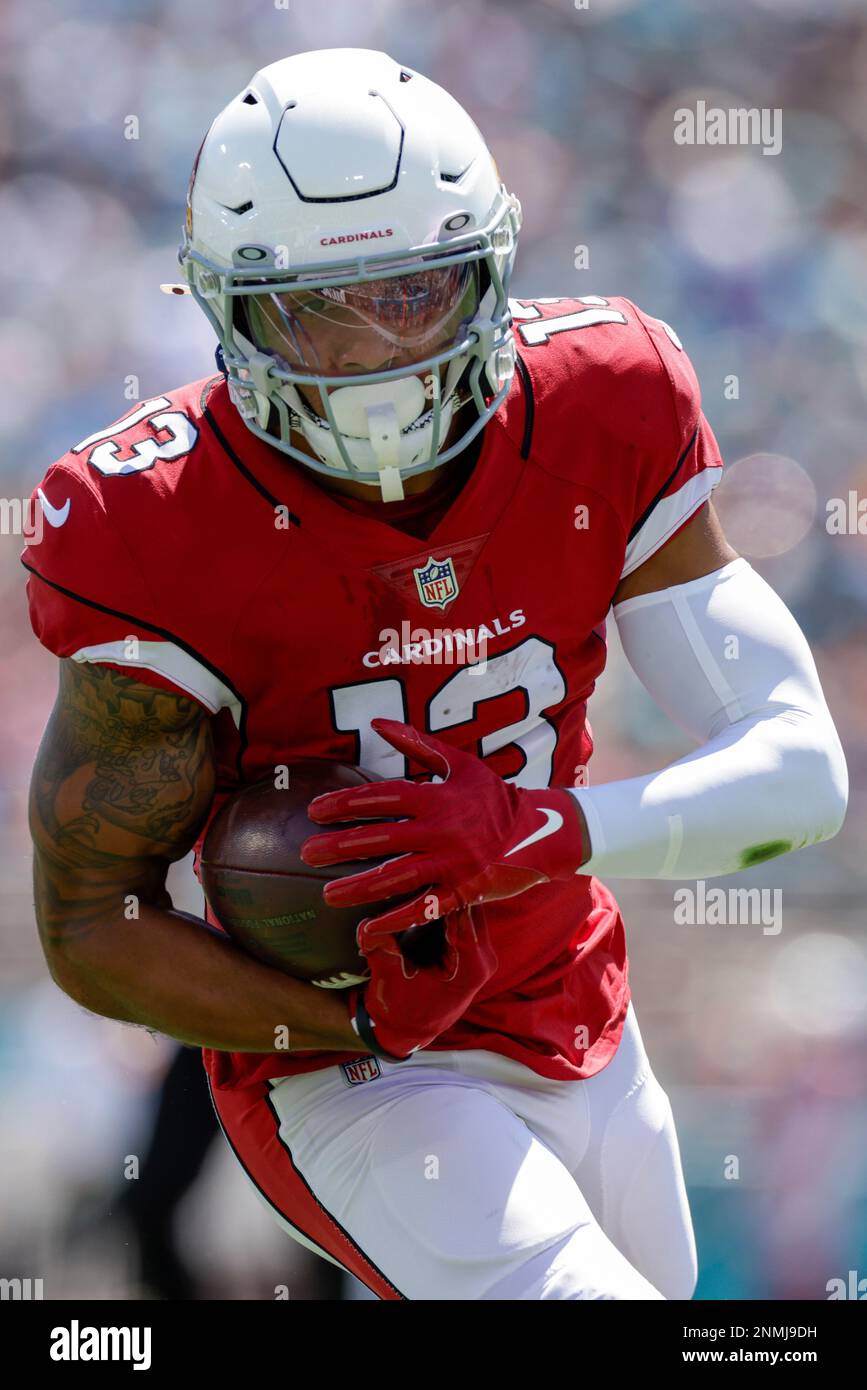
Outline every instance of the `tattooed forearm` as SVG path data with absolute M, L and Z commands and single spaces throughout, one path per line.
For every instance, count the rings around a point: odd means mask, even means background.
M 283 1047 L 274 1037 L 288 1027 L 294 1049 L 344 1051 L 356 1043 L 343 1002 L 308 984 L 262 964 L 201 922 L 174 912 L 164 886 L 168 864 L 184 855 L 203 825 L 212 801 L 215 780 L 209 715 L 190 700 L 156 690 L 102 667 L 65 662 L 58 699 L 34 769 L 31 801 L 37 916 L 46 959 L 57 985 L 81 1006 L 106 1017 L 153 1029 L 186 1043 L 229 1051 L 270 1052 Z
M 132 831 L 136 836 L 173 849 L 191 819 L 197 819 L 199 793 L 196 780 L 211 755 L 210 726 L 200 707 L 192 700 L 137 683 L 105 667 L 65 661 L 61 668 L 60 695 L 34 769 L 34 787 L 41 819 L 48 828 L 91 842 L 105 821 Z
M 60 693 L 36 760 L 31 787 L 31 827 L 36 850 L 35 869 L 37 916 L 46 943 L 84 929 L 113 910 L 130 894 L 157 905 L 169 905 L 163 885 L 168 864 L 184 856 L 194 842 L 211 802 L 214 785 L 211 721 L 195 701 L 136 682 L 108 668 L 68 661 L 61 663 Z

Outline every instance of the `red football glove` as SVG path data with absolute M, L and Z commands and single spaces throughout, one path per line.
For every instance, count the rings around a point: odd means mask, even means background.
M 361 1042 L 376 1055 L 398 1062 L 435 1039 L 463 1015 L 475 996 L 497 968 L 497 958 L 489 939 L 483 909 L 464 908 L 444 919 L 444 947 L 439 962 L 417 968 L 402 955 L 396 937 L 389 930 L 377 930 L 374 924 L 363 921 L 358 930 L 359 943 L 363 939 L 371 977 L 363 989 L 357 987 L 347 992 L 350 1015 Z
M 503 781 L 478 758 L 453 748 L 398 721 L 373 719 L 370 726 L 398 751 L 444 779 L 441 783 L 388 780 L 316 796 L 308 808 L 309 817 L 320 824 L 368 819 L 377 823 L 308 837 L 300 849 L 303 861 L 313 867 L 373 857 L 389 860 L 361 873 L 326 883 L 323 896 L 330 907 L 359 906 L 397 895 L 418 895 L 361 925 L 358 940 L 363 952 L 369 928 L 397 932 L 464 907 L 514 896 L 538 884 L 573 877 L 589 854 L 586 831 L 576 800 L 565 789 L 522 789 Z

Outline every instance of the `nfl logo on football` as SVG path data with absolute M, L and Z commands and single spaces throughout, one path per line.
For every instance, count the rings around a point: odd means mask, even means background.
M 443 609 L 458 595 L 458 585 L 452 558 L 448 557 L 438 562 L 430 556 L 424 566 L 414 568 L 413 572 L 421 601 L 425 606 Z

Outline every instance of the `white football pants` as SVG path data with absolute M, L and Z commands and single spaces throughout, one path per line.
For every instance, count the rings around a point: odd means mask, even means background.
M 620 1047 L 606 1069 L 586 1081 L 544 1079 L 513 1060 L 485 1051 L 421 1052 L 407 1062 L 338 1066 L 237 1091 L 213 1092 L 225 1134 L 256 1189 L 285 1229 L 302 1243 L 349 1270 L 383 1299 L 499 1300 L 691 1298 L 696 1278 L 695 1246 L 671 1109 L 666 1094 L 653 1076 L 631 1005 Z

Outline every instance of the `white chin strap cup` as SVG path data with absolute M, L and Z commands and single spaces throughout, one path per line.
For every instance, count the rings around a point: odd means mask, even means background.
M 367 408 L 369 436 L 379 471 L 382 500 L 386 502 L 400 500 L 405 496 L 399 465 L 400 451 L 400 429 L 396 410 L 393 402 L 383 402 Z
M 415 375 L 395 381 L 371 385 L 341 387 L 330 392 L 329 403 L 338 431 L 353 463 L 360 471 L 377 474 L 383 502 L 402 500 L 404 494 L 402 471 L 418 462 L 431 449 L 433 425 L 431 419 L 407 434 L 408 428 L 430 408 L 423 382 Z M 300 427 L 321 460 L 344 473 L 348 472 L 332 432 L 302 415 Z M 445 440 L 451 421 L 455 401 L 448 398 L 442 406 L 440 438 Z

